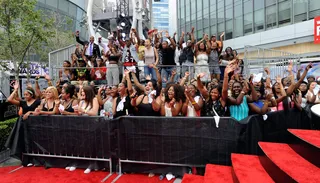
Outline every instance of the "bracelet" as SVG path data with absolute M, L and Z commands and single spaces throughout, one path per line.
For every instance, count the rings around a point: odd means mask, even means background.
M 192 105 L 198 104 L 195 102 L 196 101 L 192 102 Z

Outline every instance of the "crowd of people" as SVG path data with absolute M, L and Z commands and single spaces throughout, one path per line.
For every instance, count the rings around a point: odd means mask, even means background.
M 270 69 L 265 67 L 263 76 L 257 80 L 253 74 L 246 78 L 243 73 L 242 60 L 238 58 L 236 51 L 229 47 L 223 51 L 223 33 L 218 41 L 216 37 L 205 34 L 197 43 L 194 36 L 194 27 L 189 33 L 182 33 L 180 38 L 176 41 L 175 34 L 171 37 L 167 31 L 152 30 L 148 32 L 148 38 L 144 40 L 140 39 L 136 30 L 132 30 L 130 36 L 123 41 L 118 32 L 109 37 L 109 43 L 105 44 L 98 40 L 99 45 L 94 43 L 94 37 L 90 37 L 90 41 L 83 42 L 79 38 L 79 32 L 76 33 L 76 39 L 83 47 L 77 46 L 76 52 L 71 55 L 72 62 L 65 60 L 59 74 L 59 80 L 54 87 L 49 76 L 45 77 L 48 82 L 49 87 L 41 91 L 36 78 L 35 90 L 30 84 L 23 94 L 23 99 L 18 96 L 19 82 L 15 83 L 13 91 L 7 101 L 20 107 L 19 115 L 26 119 L 31 115 L 72 115 L 105 116 L 112 118 L 129 115 L 136 116 L 160 116 L 173 117 L 177 116 L 200 117 L 230 116 L 240 121 L 252 114 L 264 115 L 269 112 L 294 108 L 301 110 L 314 104 L 320 104 L 319 79 L 307 73 L 312 67 L 311 63 L 303 69 L 299 69 L 297 76 L 293 73 L 293 63 L 288 64 L 286 77 L 270 78 Z M 144 61 L 144 83 L 140 78 L 138 62 Z M 225 69 L 221 69 L 221 64 L 226 65 Z

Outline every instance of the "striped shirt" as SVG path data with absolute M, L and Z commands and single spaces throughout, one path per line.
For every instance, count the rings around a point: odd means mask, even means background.
M 249 113 L 249 108 L 247 102 L 247 97 L 245 96 L 244 95 L 242 103 L 239 105 L 232 105 L 229 107 L 230 111 L 230 113 L 231 117 L 232 117 L 239 121 L 247 117 L 248 117 Z

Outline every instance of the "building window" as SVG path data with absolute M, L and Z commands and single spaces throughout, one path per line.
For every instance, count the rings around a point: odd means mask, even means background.
M 234 23 L 234 27 L 233 38 L 239 37 L 243 35 L 243 18 L 242 14 L 243 16 L 242 6 L 243 8 L 241 0 L 234 0 L 234 20 L 233 18 Z
M 194 1 L 192 2 L 197 2 L 197 9 L 198 13 L 200 10 L 201 12 L 203 8 L 202 7 L 202 0 L 196 0 L 198 1 Z
M 221 33 L 225 32 L 224 26 L 224 22 L 220 23 L 218 23 L 218 34 L 217 32 L 218 35 L 216 36 L 223 34 Z
M 255 31 L 263 30 L 264 28 L 264 9 L 259 9 L 261 10 L 256 10 L 254 13 L 254 23 L 255 23 L 254 25 Z
M 253 20 L 252 22 L 253 16 L 252 18 L 252 13 L 247 13 L 249 14 L 245 14 L 244 17 L 244 34 L 248 34 L 252 33 L 252 24 Z
M 276 4 L 277 0 L 266 0 L 265 4 L 266 2 L 266 6 L 272 5 Z
M 307 20 L 307 9 L 308 3 L 303 1 L 293 1 L 294 5 L 294 21 L 295 23 L 305 21 Z
M 217 33 L 216 27 L 217 29 L 216 25 L 212 25 L 214 26 L 211 26 L 210 30 L 211 36 L 214 35 L 218 34 Z
M 276 27 L 277 23 L 276 25 L 276 5 L 273 5 L 266 8 L 266 28 L 269 29 Z
M 253 12 L 253 1 L 251 0 L 243 0 L 244 8 L 244 14 L 250 13 Z
M 320 1 L 318 0 L 310 0 L 309 7 L 309 19 L 313 19 L 315 17 L 320 15 Z
M 291 1 L 288 0 L 280 3 L 279 4 L 279 20 L 278 22 L 279 26 L 283 26 L 287 24 L 290 24 L 291 22 Z
M 232 39 L 233 37 L 233 20 L 228 20 L 230 21 L 226 21 L 226 26 L 225 37 L 226 41 L 228 39 Z

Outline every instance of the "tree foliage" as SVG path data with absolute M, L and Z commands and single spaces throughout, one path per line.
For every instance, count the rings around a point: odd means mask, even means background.
M 54 35 L 52 29 L 53 23 L 53 19 L 42 15 L 44 14 L 39 10 L 35 10 L 36 0 L 0 0 L 0 41 L 1 39 L 0 58 L 2 60 L 11 60 L 14 66 L 14 70 L 17 80 L 19 73 L 19 67 L 25 60 L 27 52 L 32 48 L 41 49 L 42 46 L 46 46 L 50 38 Z M 1 65 L 5 68 L 7 67 L 2 62 Z

